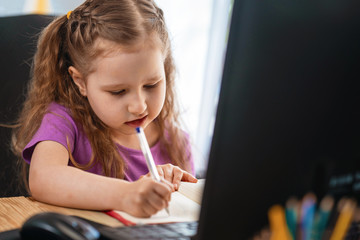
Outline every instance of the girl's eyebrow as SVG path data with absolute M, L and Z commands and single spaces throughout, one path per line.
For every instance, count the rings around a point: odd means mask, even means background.
M 164 78 L 162 75 L 157 75 L 152 77 L 151 77 L 145 80 L 145 82 L 149 82 L 156 81 L 160 80 Z
M 106 84 L 101 86 L 101 88 L 105 89 L 120 88 L 124 88 L 128 86 L 128 84 L 119 83 L 116 83 L 112 84 Z
M 101 86 L 104 89 L 121 88 L 125 88 L 129 86 L 129 84 L 119 83 L 108 83 L 110 84 L 105 84 Z M 152 82 L 159 81 L 165 77 L 161 75 L 157 75 L 152 77 L 151 77 L 144 80 L 143 83 L 147 83 Z

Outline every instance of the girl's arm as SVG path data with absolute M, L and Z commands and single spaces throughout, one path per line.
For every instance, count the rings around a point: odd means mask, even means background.
M 101 176 L 78 169 L 74 167 L 68 166 L 69 157 L 67 149 L 62 145 L 53 141 L 44 141 L 37 144 L 32 155 L 29 173 L 29 186 L 33 197 L 37 200 L 51 204 L 67 207 L 96 210 L 106 210 L 113 209 L 125 211 L 135 216 L 144 217 L 150 216 L 160 210 L 168 206 L 168 202 L 172 191 L 174 190 L 172 184 L 166 181 L 159 183 L 148 177 L 141 178 L 137 181 L 131 183 L 124 180 Z

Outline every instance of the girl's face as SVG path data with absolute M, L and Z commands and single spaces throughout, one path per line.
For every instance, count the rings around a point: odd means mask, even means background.
M 118 50 L 97 59 L 94 61 L 95 70 L 89 74 L 85 82 L 81 77 L 76 79 L 75 69 L 68 68 L 82 95 L 86 96 L 93 110 L 96 114 L 112 131 L 114 135 L 119 137 L 136 133 L 135 128 L 139 126 L 146 128 L 159 114 L 164 104 L 166 89 L 166 83 L 164 65 L 164 56 L 160 49 L 145 45 L 135 51 L 126 51 Z

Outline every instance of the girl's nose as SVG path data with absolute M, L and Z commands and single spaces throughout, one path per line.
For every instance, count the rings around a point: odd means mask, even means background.
M 134 115 L 140 115 L 145 112 L 146 108 L 147 110 L 147 105 L 145 99 L 145 97 L 140 94 L 136 94 L 130 101 L 128 105 L 128 109 L 129 113 L 133 114 Z

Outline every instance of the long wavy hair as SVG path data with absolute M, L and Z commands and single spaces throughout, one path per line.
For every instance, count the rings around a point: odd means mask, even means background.
M 167 28 L 164 20 L 163 11 L 157 6 L 153 0 L 88 0 L 68 14 L 54 19 L 40 34 L 37 47 L 37 51 L 33 59 L 32 76 L 28 86 L 27 96 L 17 122 L 17 127 L 13 131 L 12 145 L 15 153 L 21 159 L 21 153 L 38 129 L 50 103 L 56 102 L 68 108 L 76 122 L 82 127 L 90 142 L 92 150 L 92 158 L 86 166 L 78 165 L 72 156 L 71 151 L 68 147 L 70 161 L 77 167 L 85 170 L 95 162 L 101 164 L 104 175 L 123 179 L 126 166 L 111 136 L 109 128 L 98 118 L 92 110 L 86 97 L 82 96 L 68 72 L 69 66 L 73 66 L 81 72 L 85 78 L 91 70 L 91 60 L 104 53 L 105 49 L 103 49 L 96 44 L 97 39 L 105 39 L 121 46 L 130 47 L 139 41 L 147 38 L 154 34 L 160 39 L 162 50 L 165 55 L 164 66 L 166 78 L 166 95 L 164 105 L 159 115 L 155 120 L 160 130 L 160 136 L 159 140 L 163 145 L 172 163 L 188 170 L 192 170 L 187 160 L 186 139 L 180 128 L 178 107 L 175 98 L 174 82 L 175 70 Z M 22 159 L 25 181 L 27 178 L 28 166 Z

